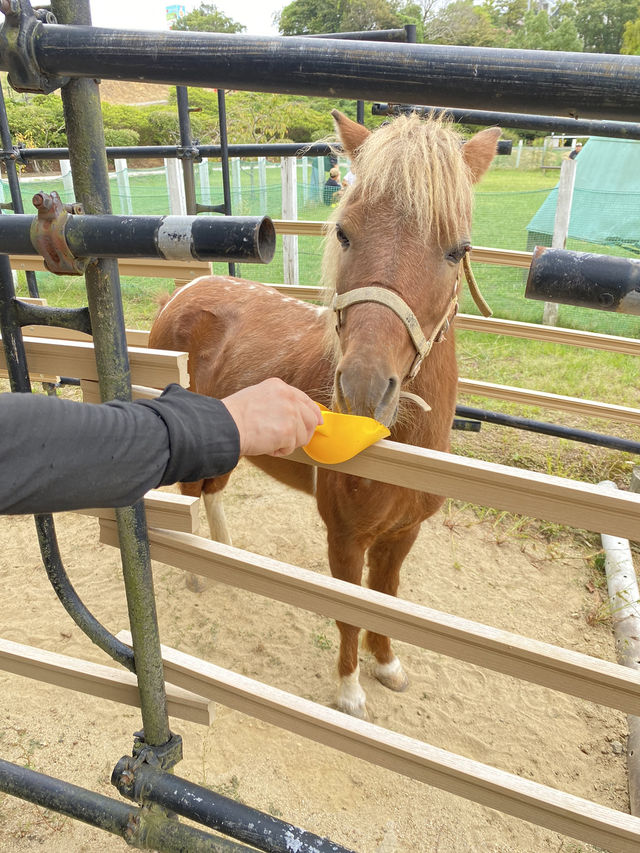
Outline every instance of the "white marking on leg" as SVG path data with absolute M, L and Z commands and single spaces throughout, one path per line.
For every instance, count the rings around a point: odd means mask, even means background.
M 232 545 L 231 537 L 226 518 L 222 497 L 222 492 L 205 493 L 204 498 L 205 508 L 209 526 L 211 538 L 216 541 L 229 545 Z
M 342 711 L 358 718 L 364 718 L 366 711 L 366 696 L 359 682 L 359 664 L 353 673 L 347 676 L 343 676 L 340 680 L 337 702 L 338 708 Z
M 395 656 L 389 663 L 383 664 L 377 662 L 374 669 L 376 677 L 382 680 L 390 678 L 403 671 L 399 659 Z

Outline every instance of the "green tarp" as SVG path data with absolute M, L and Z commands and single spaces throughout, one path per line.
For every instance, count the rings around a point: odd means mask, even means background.
M 576 176 L 569 228 L 569 238 L 607 245 L 616 245 L 640 249 L 640 141 L 632 141 L 593 137 L 586 142 L 576 159 Z M 556 185 L 526 228 L 535 242 L 541 244 L 541 235 L 549 235 L 548 245 L 553 231 L 558 189 Z

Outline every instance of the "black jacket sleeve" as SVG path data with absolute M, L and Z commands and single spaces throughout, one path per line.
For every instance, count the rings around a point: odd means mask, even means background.
M 80 403 L 42 395 L 12 393 L 0 394 L 0 514 L 43 513 L 102 506 L 126 506 L 138 500 L 151 488 L 176 482 L 189 482 L 226 473 L 238 464 L 239 436 L 236 425 L 224 404 L 217 400 L 189 392 L 177 385 L 170 385 L 158 399 L 132 402 L 115 401 L 101 405 Z

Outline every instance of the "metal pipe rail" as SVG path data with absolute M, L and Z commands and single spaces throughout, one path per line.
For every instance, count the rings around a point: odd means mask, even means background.
M 25 0 L 15 0 L 16 13 L 9 14 L 0 33 L 0 70 L 10 71 L 11 85 L 20 90 L 51 91 L 71 77 L 101 78 L 306 95 L 325 95 L 330 90 L 336 97 L 421 103 L 435 100 L 453 107 L 499 107 L 505 111 L 627 120 L 640 114 L 640 57 L 635 56 L 414 44 L 378 43 L 324 39 L 260 37 L 206 33 L 146 32 L 38 23 Z M 19 56 L 14 48 L 17 39 L 25 48 Z
M 457 415 L 477 421 L 484 422 L 566 439 L 635 454 L 640 454 L 640 442 L 630 440 L 584 430 L 577 429 L 488 410 L 479 409 L 459 404 L 456 408 Z
M 228 146 L 228 157 L 233 158 L 278 157 L 319 157 L 342 151 L 342 146 L 337 144 L 317 143 L 310 144 L 302 143 L 257 143 L 255 144 L 234 144 Z M 163 159 L 182 158 L 184 150 L 181 146 L 124 146 L 106 148 L 107 158 L 138 159 L 148 159 L 152 158 Z M 55 160 L 68 159 L 69 153 L 67 148 L 34 149 L 18 148 L 14 150 L 16 162 L 25 163 L 30 160 Z M 191 156 L 201 158 L 224 159 L 224 149 L 222 145 L 194 144 L 191 150 Z M 497 154 L 502 155 L 510 155 L 512 148 L 512 140 L 499 140 Z
M 494 111 L 403 104 L 373 103 L 372 108 L 372 116 L 396 115 L 414 112 L 425 115 L 447 113 L 458 123 L 490 126 L 497 125 L 502 127 L 571 134 L 575 136 L 602 136 L 625 139 L 640 139 L 640 124 L 626 121 L 601 121 L 555 116 L 530 115 L 519 113 L 498 112 Z
M 416 25 L 409 24 L 401 28 L 394 29 L 374 30 L 356 31 L 335 33 L 313 34 L 305 34 L 305 38 L 321 38 L 351 40 L 389 42 L 415 42 L 416 29 Z
M 265 813 L 169 773 L 162 771 L 148 763 L 125 756 L 118 763 L 112 773 L 111 782 L 125 798 L 141 803 L 158 805 L 165 811 L 174 813 L 225 834 L 231 835 L 238 840 L 266 853 L 283 853 L 294 850 L 298 853 L 354 853 L 352 851 Z
M 148 257 L 169 260 L 198 260 L 208 262 L 227 262 L 231 260 L 253 263 L 268 263 L 274 256 L 276 239 L 273 221 L 267 217 L 157 216 L 93 215 L 89 216 L 69 214 L 61 230 L 61 236 L 74 259 Z M 34 227 L 39 217 L 27 215 L 15 215 L 4 218 L 0 235 L 0 253 L 22 255 L 45 254 L 38 249 L 39 241 L 34 235 Z
M 640 315 L 640 260 L 635 259 L 543 247 L 535 247 L 525 289 L 525 298 L 635 315 Z
M 250 853 L 250 848 L 227 839 L 216 837 L 194 827 L 179 823 L 157 809 L 153 810 L 138 808 L 21 766 L 0 759 L 0 790 L 11 795 L 74 818 L 123 838 L 130 846 L 156 850 L 162 853 L 183 853 L 187 850 L 193 853 Z

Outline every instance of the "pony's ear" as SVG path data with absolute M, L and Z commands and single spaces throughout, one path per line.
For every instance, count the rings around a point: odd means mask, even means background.
M 346 153 L 353 159 L 356 154 L 357 150 L 371 133 L 365 127 L 351 120 L 338 110 L 332 110 L 331 114 L 334 120 L 337 131 Z
M 501 128 L 488 128 L 475 135 L 463 145 L 462 151 L 463 157 L 471 171 L 474 182 L 478 182 L 489 167 L 496 153 L 498 140 L 501 134 Z

